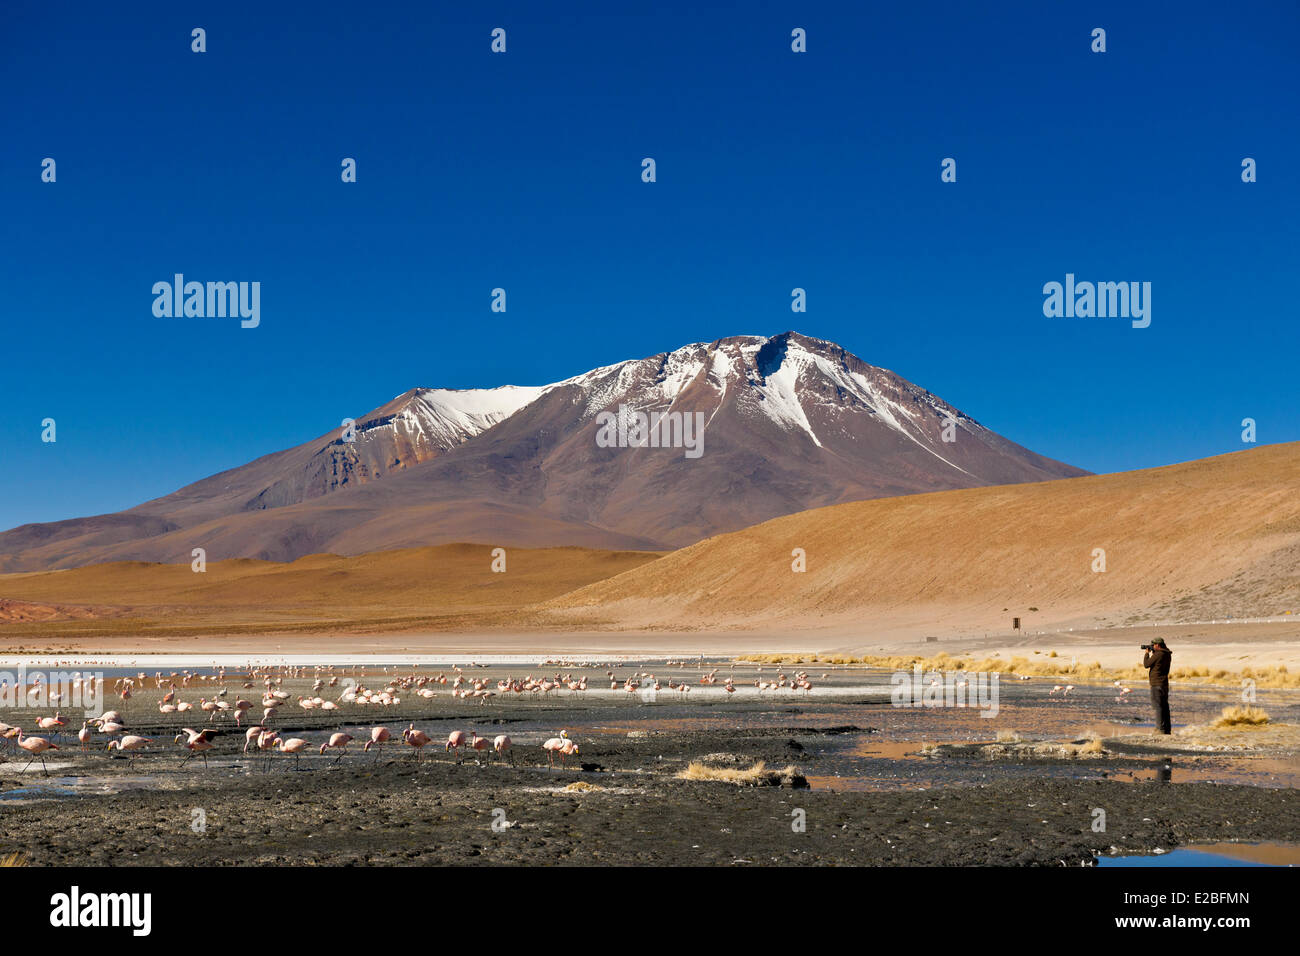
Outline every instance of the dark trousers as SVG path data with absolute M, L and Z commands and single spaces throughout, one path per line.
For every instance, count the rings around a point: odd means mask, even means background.
M 1169 704 L 1169 687 L 1167 681 L 1150 684 L 1150 695 L 1158 731 L 1167 735 L 1171 733 L 1171 720 Z

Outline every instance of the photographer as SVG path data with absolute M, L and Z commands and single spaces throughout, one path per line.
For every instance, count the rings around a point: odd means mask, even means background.
M 1171 660 L 1171 654 L 1163 638 L 1155 638 L 1151 644 L 1142 646 L 1144 653 L 1143 666 L 1149 670 L 1150 695 L 1155 715 L 1158 733 L 1166 735 L 1171 734 L 1171 720 L 1169 704 L 1169 676 Z

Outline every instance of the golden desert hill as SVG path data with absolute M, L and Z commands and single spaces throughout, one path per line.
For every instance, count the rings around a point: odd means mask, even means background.
M 285 633 L 312 634 L 510 631 L 599 631 L 871 634 L 964 633 L 1008 629 L 1014 615 L 1029 629 L 1300 613 L 1300 442 L 1147 470 L 855 502 L 799 512 L 665 554 L 575 548 L 507 549 L 507 572 L 493 573 L 491 546 L 455 544 L 353 555 L 312 555 L 287 563 L 242 559 L 209 563 L 203 575 L 182 564 L 115 562 L 66 570 L 0 575 L 0 640 L 41 637 Z M 794 549 L 803 549 L 807 571 L 793 572 Z M 1105 572 L 1094 571 L 1097 548 L 1105 551 Z
M 850 632 L 1008 628 L 1014 615 L 1030 628 L 1067 623 L 1136 623 L 1159 619 L 1191 620 L 1300 613 L 1300 443 L 1288 443 L 1141 471 L 862 501 L 805 511 L 709 539 L 546 602 L 545 616 L 577 627 L 583 623 L 677 629 L 751 628 L 796 630 L 814 628 Z M 806 572 L 794 572 L 795 548 L 805 553 Z M 1097 549 L 1104 551 L 1105 572 L 1099 568 Z

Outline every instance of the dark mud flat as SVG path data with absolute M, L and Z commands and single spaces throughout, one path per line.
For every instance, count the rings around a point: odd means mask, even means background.
M 15 851 L 32 864 L 151 865 L 637 864 L 764 865 L 1081 865 L 1108 853 L 1147 854 L 1187 844 L 1300 841 L 1300 798 L 1294 788 L 1297 749 L 1287 736 L 1246 753 L 1188 750 L 1189 742 L 1126 737 L 1145 712 L 1105 685 L 1080 685 L 1071 701 L 1052 700 L 1044 683 L 1007 684 L 996 721 L 967 710 L 894 708 L 885 692 L 888 674 L 832 669 L 811 695 L 773 697 L 750 683 L 773 674 L 724 664 L 740 686 L 734 696 L 696 683 L 709 666 L 672 672 L 692 683 L 691 694 L 664 694 L 652 705 L 622 691 L 503 698 L 481 705 L 456 699 L 443 688 L 429 701 L 410 693 L 391 709 L 345 704 L 330 713 L 287 705 L 272 721 L 283 737 L 302 736 L 310 744 L 299 765 L 286 754 L 252 760 L 240 755 L 244 733 L 218 714 L 209 724 L 222 729 L 206 771 L 198 760 L 179 770 L 184 751 L 171 741 L 182 726 L 205 726 L 203 714 L 160 714 L 156 687 L 118 704 L 132 732 L 155 739 L 135 763 L 107 756 L 102 735 L 85 755 L 65 733 L 45 778 L 36 764 L 22 772 L 25 755 L 0 750 L 0 857 Z M 1074 759 L 1017 754 L 994 760 L 963 751 L 1004 731 L 1033 730 L 1033 740 L 1071 741 L 1095 726 L 1116 737 L 1105 754 Z M 793 766 L 813 788 L 757 787 L 676 778 L 693 761 L 742 772 L 762 760 L 771 771 Z M 456 760 L 440 746 L 452 729 L 513 737 L 515 765 Z M 358 752 L 372 725 L 383 722 L 398 736 L 409 721 L 435 740 L 417 765 L 409 748 L 394 740 L 378 759 Z M 1180 692 L 1179 719 L 1203 725 L 1235 698 L 1232 689 Z M 568 769 L 550 769 L 540 743 L 565 729 L 581 748 Z M 1300 723 L 1300 700 L 1274 694 L 1267 708 L 1282 728 Z M 315 749 L 339 729 L 358 738 L 338 765 Z M 291 701 L 314 689 L 310 675 L 283 680 Z M 950 755 L 921 756 L 923 740 L 956 745 Z M 503 666 L 473 670 L 475 677 L 520 676 L 520 669 Z M 215 690 L 210 682 L 181 691 L 190 702 Z M 257 692 L 250 682 L 231 680 L 231 695 Z M 603 667 L 588 667 L 593 686 L 608 680 Z M 1106 813 L 1106 831 L 1092 831 L 1097 808 Z M 379 687 L 393 676 L 368 675 L 364 680 Z
M 1181 844 L 1232 841 L 1295 841 L 1300 835 L 1300 795 L 1293 790 L 1204 784 L 1169 785 L 1078 780 L 1002 780 L 986 785 L 889 792 L 839 792 L 676 780 L 678 762 L 660 771 L 654 750 L 697 750 L 684 742 L 641 737 L 583 758 L 590 764 L 645 763 L 635 770 L 597 771 L 459 764 L 440 754 L 416 764 L 408 758 L 352 756 L 333 768 L 324 760 L 304 761 L 300 772 L 278 757 L 271 773 L 233 766 L 176 772 L 171 758 L 131 772 L 113 760 L 113 772 L 125 775 L 156 772 L 166 785 L 112 794 L 0 804 L 0 850 L 20 852 L 35 865 L 363 865 L 373 864 L 928 865 L 1086 865 L 1099 853 L 1149 853 Z M 787 743 L 770 737 L 728 741 L 727 752 L 751 751 L 744 757 L 780 757 Z M 1106 832 L 1092 832 L 1095 808 L 1106 812 Z M 602 788 L 569 792 L 572 783 Z M 791 827 L 800 817 L 807 823 L 803 833 Z

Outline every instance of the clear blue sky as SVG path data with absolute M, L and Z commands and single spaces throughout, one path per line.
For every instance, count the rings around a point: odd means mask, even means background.
M 734 334 L 795 330 L 830 340 L 935 392 L 998 432 L 1037 451 L 1098 472 L 1152 466 L 1240 449 L 1240 419 L 1256 418 L 1261 442 L 1300 440 L 1297 308 L 1300 4 L 1278 3 L 732 3 L 391 3 L 7 3 L 0 10 L 0 301 L 5 359 L 0 384 L 0 527 L 120 509 L 321 433 L 411 387 L 545 383 L 611 362 Z M 1044 318 L 1041 287 L 1069 271 L 1083 279 L 1151 281 L 1154 321 L 1142 331 L 1121 320 Z M 155 319 L 151 286 L 180 272 L 193 279 L 262 282 L 261 328 L 245 331 L 232 319 Z M 789 311 L 792 287 L 808 289 L 808 314 Z M 940 159 L 958 159 L 958 183 L 940 183 Z M 489 312 L 490 289 L 507 288 L 508 313 Z M 357 158 L 359 182 L 340 183 L 341 158 Z M 491 29 L 507 28 L 507 54 L 489 52 Z M 790 52 L 791 28 L 808 30 L 808 53 Z M 644 156 L 658 160 L 658 183 L 639 181 Z M 189 52 L 194 26 L 206 28 L 208 53 Z M 1259 182 L 1241 183 L 1240 161 L 1257 159 Z M 56 418 L 58 443 L 41 444 L 42 418 Z M 42 158 L 57 159 L 57 183 L 40 182 Z M 1107 29 L 1107 53 L 1092 54 L 1090 31 Z

